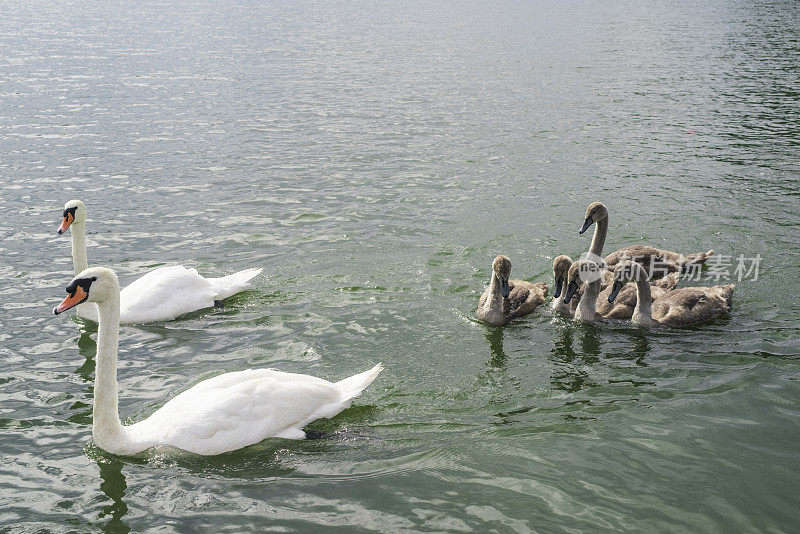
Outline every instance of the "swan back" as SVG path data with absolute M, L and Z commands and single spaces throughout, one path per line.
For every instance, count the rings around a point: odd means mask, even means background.
M 271 369 L 254 369 L 224 374 L 202 382 L 173 398 L 147 419 L 125 428 L 128 434 L 141 450 L 158 445 L 168 445 L 199 454 L 210 455 L 238 449 L 272 437 L 299 439 L 305 437 L 302 428 L 315 419 L 333 416 L 350 406 L 352 399 L 360 395 L 383 369 L 379 364 L 368 371 L 336 383 L 308 375 L 286 373 Z
M 179 266 L 169 266 L 156 269 L 145 274 L 124 288 L 121 293 L 121 316 L 124 323 L 139 323 L 171 320 L 190 311 L 213 306 L 218 297 L 210 282 L 199 274 L 196 269 Z
M 690 287 L 663 291 L 656 300 L 652 300 L 651 291 L 644 269 L 637 262 L 625 261 L 615 267 L 615 280 L 609 300 L 613 300 L 613 296 L 628 280 L 635 280 L 637 284 L 637 301 L 632 320 L 643 325 L 650 326 L 658 324 L 678 327 L 708 321 L 730 312 L 734 288 L 733 284 L 708 287 Z
M 211 285 L 212 289 L 216 295 L 216 300 L 222 300 L 231 296 L 249 287 L 249 281 L 262 272 L 263 268 L 249 268 L 224 277 L 207 279 Z
M 608 299 L 613 287 L 613 279 L 611 283 L 600 292 L 596 306 L 597 312 L 606 319 L 627 320 L 631 319 L 637 303 L 637 289 L 635 284 L 631 282 L 626 283 L 617 294 L 612 303 Z M 656 300 L 662 296 L 668 291 L 674 289 L 677 285 L 679 281 L 679 274 L 676 272 L 670 274 L 663 278 L 651 283 L 650 286 L 652 299 Z
M 709 287 L 689 287 L 670 291 L 653 303 L 652 313 L 653 317 L 659 324 L 676 327 L 709 321 L 726 314 L 732 310 L 732 297 L 735 288 L 734 284 Z

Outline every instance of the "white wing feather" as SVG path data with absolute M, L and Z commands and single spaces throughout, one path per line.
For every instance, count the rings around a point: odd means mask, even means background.
M 120 293 L 120 317 L 123 324 L 170 320 L 190 311 L 213 306 L 216 297 L 209 282 L 194 269 L 188 269 L 182 266 L 172 266 L 159 268 L 149 272 L 122 289 Z
M 344 394 L 333 382 L 311 376 L 282 372 L 270 369 L 258 369 L 223 374 L 200 383 L 172 399 L 147 419 L 126 428 L 128 435 L 149 446 L 168 445 L 199 454 L 216 454 L 241 448 L 275 436 L 297 439 L 305 437 L 302 427 L 319 417 L 331 417 L 349 406 L 353 395 L 351 390 Z M 364 383 L 362 389 L 373 381 L 382 367 L 376 366 Z
M 130 324 L 172 320 L 184 314 L 197 310 L 212 307 L 216 300 L 224 299 L 248 287 L 250 280 L 261 272 L 260 268 L 246 269 L 225 277 L 215 278 L 205 278 L 198 273 L 196 269 L 179 266 L 169 266 L 156 269 L 145 274 L 120 291 L 120 324 Z M 98 322 L 96 304 L 86 303 L 78 306 L 78 316 Z

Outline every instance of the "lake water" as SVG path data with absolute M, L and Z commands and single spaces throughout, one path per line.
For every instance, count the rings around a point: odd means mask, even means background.
M 4 3 L 0 12 L 0 296 L 0 532 L 394 532 L 475 532 L 793 532 L 800 521 L 800 335 L 799 277 L 800 247 L 800 4 L 792 0 L 642 3 L 558 2 L 196 2 L 87 3 L 72 1 Z M 266 268 L 250 290 L 228 300 L 225 310 L 206 310 L 163 324 L 122 327 L 120 343 L 120 412 L 124 421 L 139 421 L 184 388 L 220 372 L 267 366 L 337 380 L 383 361 L 386 370 L 349 411 L 311 425 L 328 436 L 306 441 L 271 440 L 215 458 L 157 452 L 138 459 L 109 456 L 91 444 L 91 411 L 96 325 L 51 313 L 72 276 L 69 237 L 55 235 L 63 204 L 74 197 L 88 204 L 89 264 L 113 266 L 124 284 L 156 266 L 179 263 L 216 277 L 255 265 Z M 719 255 L 762 257 L 758 277 L 737 281 L 733 314 L 707 325 L 681 330 L 574 324 L 543 309 L 501 330 L 476 322 L 474 310 L 496 253 L 510 256 L 515 277 L 551 282 L 552 257 L 586 251 L 591 237 L 577 235 L 587 204 L 601 199 L 610 209 L 608 251 L 637 242 L 689 253 L 714 248 Z

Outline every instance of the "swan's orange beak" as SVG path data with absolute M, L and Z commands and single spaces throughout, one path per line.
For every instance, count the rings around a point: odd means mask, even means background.
M 64 233 L 70 226 L 74 220 L 74 216 L 71 212 L 67 212 L 62 222 L 57 231 L 59 235 Z
M 67 296 L 58 306 L 54 308 L 53 313 L 56 315 L 61 313 L 81 303 L 87 299 L 88 295 L 80 286 L 76 286 L 75 292 Z

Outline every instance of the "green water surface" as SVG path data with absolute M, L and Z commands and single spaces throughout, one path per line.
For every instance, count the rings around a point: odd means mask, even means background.
M 95 3 L 33 1 L 0 5 L 0 532 L 720 532 L 797 532 L 800 516 L 798 276 L 800 204 L 800 4 L 794 1 L 628 2 L 181 2 Z M 221 372 L 265 366 L 337 380 L 383 362 L 386 369 L 350 410 L 311 425 L 325 437 L 304 441 L 272 440 L 213 458 L 157 451 L 140 458 L 111 457 L 91 444 L 91 412 L 96 325 L 51 313 L 72 276 L 69 237 L 55 235 L 63 204 L 73 197 L 87 203 L 90 264 L 112 266 L 125 284 L 158 265 L 184 264 L 212 277 L 262 265 L 252 289 L 227 300 L 225 309 L 202 310 L 169 323 L 122 327 L 120 339 L 120 413 L 125 422 L 141 420 L 180 391 Z M 611 211 L 607 252 L 637 242 L 679 251 L 762 258 L 758 277 L 737 281 L 733 314 L 698 328 L 648 330 L 624 324 L 581 325 L 541 310 L 500 330 L 476 321 L 474 310 L 496 253 L 511 257 L 514 277 L 551 282 L 552 257 L 587 251 L 590 237 L 577 235 L 587 203 L 601 199 Z

